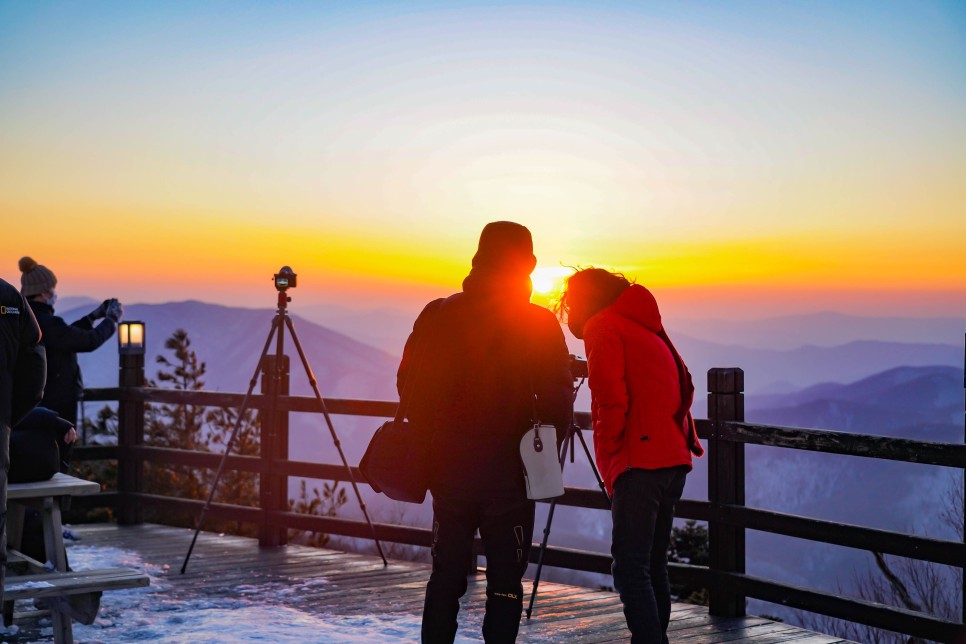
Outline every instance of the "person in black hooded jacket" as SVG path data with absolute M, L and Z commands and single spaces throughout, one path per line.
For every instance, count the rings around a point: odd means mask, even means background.
M 46 366 L 43 348 L 40 344 L 41 336 L 40 328 L 25 299 L 12 285 L 0 279 L 0 595 L 2 595 L 6 558 L 6 535 L 7 477 L 10 465 L 9 442 L 11 427 L 22 419 L 41 399 L 45 382 Z
M 559 323 L 550 311 L 529 302 L 532 288 L 529 276 L 536 264 L 529 229 L 511 222 L 492 222 L 485 227 L 461 293 L 429 303 L 417 319 L 405 347 L 396 382 L 401 399 L 410 392 L 405 404 L 410 418 L 429 448 L 434 517 L 432 550 L 433 566 L 425 597 L 422 628 L 422 642 L 454 642 L 460 598 L 467 589 L 466 571 L 475 532 L 479 529 L 487 561 L 487 597 L 482 630 L 486 642 L 514 642 L 518 631 L 523 599 L 522 576 L 526 570 L 534 523 L 534 502 L 527 498 L 518 442 L 535 421 L 556 425 L 560 441 L 572 420 L 572 380 L 569 370 L 569 356 Z
M 105 343 L 114 333 L 123 314 L 123 307 L 115 300 L 106 300 L 95 310 L 69 325 L 54 313 L 57 280 L 52 271 L 29 257 L 22 257 L 19 262 L 21 273 L 21 293 L 26 297 L 43 333 L 43 341 L 47 356 L 47 383 L 41 405 L 52 410 L 73 425 L 77 426 L 77 406 L 83 392 L 83 381 L 77 359 L 77 353 L 94 351 Z M 94 327 L 94 321 L 104 319 L 101 323 Z M 61 454 L 62 458 L 67 458 L 67 454 Z

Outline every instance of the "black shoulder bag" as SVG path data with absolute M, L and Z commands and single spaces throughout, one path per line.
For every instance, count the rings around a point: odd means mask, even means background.
M 394 500 L 419 504 L 423 502 L 428 488 L 429 474 L 429 445 L 422 440 L 425 434 L 416 430 L 412 423 L 406 420 L 405 403 L 412 399 L 418 374 L 425 358 L 425 339 L 433 330 L 428 327 L 414 346 L 414 367 L 407 377 L 403 394 L 394 419 L 383 423 L 375 432 L 359 464 L 359 469 L 372 488 Z

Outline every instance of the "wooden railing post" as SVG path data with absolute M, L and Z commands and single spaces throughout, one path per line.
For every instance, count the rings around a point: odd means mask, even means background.
M 140 503 L 130 495 L 143 492 L 144 475 L 143 462 L 135 456 L 132 448 L 142 445 L 144 441 L 145 419 L 145 402 L 125 400 L 124 389 L 131 387 L 143 387 L 145 382 L 144 361 L 144 354 L 129 354 L 121 353 L 119 357 L 119 386 L 122 391 L 118 405 L 118 446 L 119 450 L 118 473 L 118 490 L 120 497 L 120 505 L 118 515 L 118 522 L 123 525 L 139 524 L 143 522 L 143 514 Z
M 287 544 L 287 529 L 273 524 L 269 518 L 272 512 L 288 511 L 288 478 L 284 472 L 278 472 L 274 464 L 277 459 L 287 459 L 289 438 L 288 425 L 288 412 L 276 408 L 276 395 L 289 395 L 289 357 L 284 354 L 278 356 L 269 354 L 265 356 L 262 365 L 261 393 L 266 395 L 273 403 L 261 416 L 260 455 L 263 465 L 262 473 L 259 477 L 259 504 L 262 511 L 262 519 L 259 526 L 259 544 L 263 547 L 281 546 Z
M 745 529 L 724 524 L 717 519 L 722 504 L 735 505 L 745 505 L 744 466 L 744 443 L 723 440 L 720 435 L 721 424 L 728 421 L 744 421 L 743 370 L 738 368 L 711 368 L 708 373 L 708 417 L 712 424 L 711 433 L 708 443 L 709 472 L 708 481 L 709 500 L 712 505 L 709 527 L 710 568 L 715 571 L 745 573 Z M 733 617 L 745 615 L 745 596 L 713 586 L 709 590 L 709 613 L 716 616 Z

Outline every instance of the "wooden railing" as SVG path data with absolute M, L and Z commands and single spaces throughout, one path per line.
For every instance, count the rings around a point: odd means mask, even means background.
M 708 375 L 709 419 L 697 421 L 698 433 L 708 444 L 708 501 L 682 500 L 677 505 L 677 517 L 708 522 L 711 560 L 707 567 L 671 563 L 672 578 L 708 587 L 710 613 L 723 616 L 744 615 L 745 598 L 749 597 L 922 638 L 950 642 L 962 634 L 963 624 L 928 615 L 746 575 L 745 531 L 750 529 L 958 567 L 966 565 L 966 544 L 745 507 L 744 445 L 749 444 L 966 469 L 966 445 L 928 442 L 840 432 L 758 425 L 744 422 L 743 373 L 740 369 L 712 369 Z M 242 404 L 243 394 L 144 388 L 143 356 L 121 356 L 120 387 L 85 391 L 85 401 L 118 401 L 118 446 L 80 447 L 74 451 L 76 460 L 116 459 L 118 463 L 118 491 L 84 498 L 83 506 L 114 507 L 121 523 L 140 523 L 143 507 L 198 512 L 203 501 L 159 496 L 144 487 L 143 466 L 146 461 L 159 465 L 183 465 L 214 470 L 222 459 L 220 454 L 154 447 L 144 444 L 144 405 L 154 403 L 234 408 Z M 228 456 L 227 469 L 257 473 L 263 490 L 257 507 L 213 503 L 207 516 L 257 524 L 262 545 L 284 544 L 288 528 L 371 539 L 366 522 L 288 512 L 285 495 L 289 477 L 347 481 L 344 466 L 284 459 L 278 445 L 287 445 L 287 417 L 290 412 L 320 412 L 318 401 L 312 397 L 281 395 L 273 397 L 261 393 L 250 397 L 249 406 L 262 412 L 262 438 L 275 449 L 263 449 L 261 456 Z M 544 565 L 609 574 L 611 559 L 608 554 L 549 546 L 544 557 Z M 395 415 L 395 402 L 325 399 L 330 414 L 387 418 Z M 429 547 L 432 535 L 429 529 L 377 522 L 376 531 L 380 540 Z M 599 489 L 568 488 L 559 505 L 605 510 L 608 506 Z M 576 413 L 576 422 L 582 429 L 590 426 L 589 413 Z M 364 481 L 356 468 L 352 469 L 356 482 Z

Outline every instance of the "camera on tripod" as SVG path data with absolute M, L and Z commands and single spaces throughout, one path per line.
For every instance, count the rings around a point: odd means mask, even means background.
M 587 378 L 589 376 L 588 365 L 586 359 L 570 353 L 569 358 L 569 369 L 574 380 Z
M 297 274 L 293 272 L 289 266 L 283 266 L 274 276 L 274 280 L 275 286 L 278 291 L 283 292 L 290 288 L 295 288 L 297 285 Z
M 338 452 L 346 471 L 346 480 L 351 484 L 361 511 L 367 522 L 384 566 L 388 565 L 382 546 L 359 490 L 352 470 L 345 455 L 316 380 L 300 341 L 293 322 L 287 311 L 287 305 L 291 300 L 286 291 L 297 286 L 297 276 L 290 266 L 283 266 L 274 276 L 274 284 L 278 292 L 277 300 L 278 308 L 248 388 L 237 411 L 235 419 L 245 419 L 250 398 L 267 358 L 272 358 L 274 378 L 288 380 L 288 361 L 284 349 L 285 328 L 294 343 L 306 375 L 331 436 L 334 446 Z M 226 443 L 207 498 L 196 521 L 195 531 L 181 568 L 181 574 L 184 574 L 218 486 L 226 460 L 231 452 L 241 424 L 238 420 L 234 420 L 231 433 Z M 281 387 L 275 386 L 271 388 L 272 408 L 276 408 Z M 274 355 L 268 353 L 274 338 L 276 342 Z M 272 536 L 270 540 L 284 542 L 284 531 L 282 537 Z

